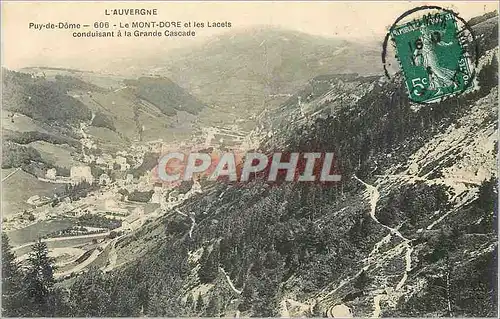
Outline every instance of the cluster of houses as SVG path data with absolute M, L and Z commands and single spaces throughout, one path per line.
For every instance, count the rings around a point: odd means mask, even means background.
M 46 182 L 64 184 L 68 184 L 75 185 L 80 183 L 84 181 L 88 182 L 90 184 L 94 184 L 94 178 L 92 174 L 90 166 L 85 165 L 81 165 L 77 166 L 72 166 L 70 170 L 70 177 L 62 176 L 57 176 L 57 169 L 53 168 L 48 169 L 46 173 L 44 178 L 39 177 L 38 179 Z
M 186 194 L 180 194 L 171 188 L 154 182 L 148 174 L 135 178 L 130 172 L 132 162 L 135 167 L 141 165 L 146 152 L 158 152 L 164 148 L 164 143 L 160 140 L 138 145 L 134 145 L 131 150 L 117 152 L 114 156 L 109 154 L 93 155 L 85 155 L 91 157 L 87 163 L 71 167 L 69 176 L 58 176 L 56 168 L 48 169 L 44 177 L 38 179 L 53 183 L 62 183 L 74 185 L 86 182 L 92 185 L 96 184 L 104 186 L 115 185 L 110 188 L 101 188 L 100 195 L 95 194 L 76 202 L 64 198 L 56 208 L 52 208 L 51 212 L 60 216 L 65 214 L 69 217 L 78 217 L 83 214 L 96 214 L 103 217 L 119 219 L 122 223 L 123 230 L 129 230 L 136 229 L 144 220 L 144 212 L 140 206 L 133 209 L 127 206 L 135 207 L 136 203 L 129 202 L 128 197 L 118 190 L 125 189 L 129 193 L 136 191 L 141 192 L 153 191 L 150 201 L 147 205 L 155 204 L 159 208 L 163 210 L 180 204 L 186 199 L 195 194 L 201 192 L 201 187 L 198 181 L 194 182 L 192 189 Z M 39 207 L 51 201 L 52 199 L 34 195 L 26 201 L 32 206 Z M 98 169 L 91 168 L 89 163 L 93 163 Z M 96 199 L 104 205 L 95 205 Z M 98 176 L 94 176 L 97 171 L 101 171 Z M 114 173 L 105 172 L 110 170 Z M 97 195 L 98 199 L 92 197 Z

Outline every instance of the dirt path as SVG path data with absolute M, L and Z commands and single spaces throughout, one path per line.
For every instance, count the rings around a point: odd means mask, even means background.
M 405 269 L 402 277 L 394 289 L 394 291 L 399 291 L 404 285 L 408 277 L 408 273 L 412 268 L 412 264 L 411 255 L 413 251 L 413 247 L 411 245 L 411 240 L 405 237 L 396 229 L 381 223 L 376 217 L 377 204 L 380 197 L 380 194 L 377 187 L 368 184 L 361 180 L 356 176 L 354 174 L 354 178 L 365 186 L 368 192 L 371 207 L 370 216 L 376 223 L 390 231 L 389 236 L 395 235 L 396 236 L 403 240 L 403 245 L 406 252 L 404 257 L 405 261 Z M 382 292 L 374 296 L 373 303 L 374 301 L 374 310 L 371 317 L 374 318 L 379 318 L 382 311 L 380 304 L 380 302 L 384 299 L 390 298 L 386 291 L 382 291 Z M 379 241 L 374 247 L 374 251 L 378 251 L 378 249 L 381 245 Z M 390 237 L 385 236 L 381 242 L 386 243 Z
M 16 168 L 15 170 L 10 173 L 2 179 L 2 182 L 6 181 L 8 179 L 16 173 L 22 169 L 20 168 Z
M 190 238 L 192 238 L 192 233 L 196 223 L 196 221 L 192 213 L 190 213 L 189 216 L 192 222 L 192 224 L 188 233 Z M 182 212 L 177 208 L 175 208 L 175 211 L 179 214 L 185 217 L 188 217 L 188 215 Z
M 239 295 L 243 292 L 237 289 L 236 289 L 233 283 L 228 275 L 225 270 L 221 267 L 218 268 L 223 272 L 223 273 L 226 278 L 228 283 L 233 291 Z
M 85 235 L 72 236 L 62 237 L 50 238 L 46 239 L 42 239 L 42 242 L 51 242 L 67 240 L 76 239 L 80 239 L 98 237 L 103 237 L 107 236 L 111 233 L 109 232 L 103 232 L 105 233 L 100 233 Z M 29 246 L 31 246 L 38 242 L 35 241 L 34 242 L 30 242 L 19 246 L 13 247 L 13 251 Z
M 118 238 L 114 238 L 110 244 L 110 249 L 108 257 L 109 257 L 109 264 L 105 267 L 103 271 L 106 272 L 110 271 L 116 267 L 117 258 L 116 245 Z
M 67 271 L 60 273 L 56 273 L 55 272 L 54 277 L 58 278 L 62 277 L 78 272 L 82 270 L 95 260 L 100 254 L 99 250 L 98 249 L 94 249 L 94 250 L 90 256 L 83 262 L 79 264 L 75 267 Z

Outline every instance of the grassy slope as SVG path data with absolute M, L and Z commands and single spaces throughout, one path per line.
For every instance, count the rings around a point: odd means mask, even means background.
M 7 217 L 11 215 L 22 211 L 22 210 L 31 208 L 32 206 L 26 203 L 26 200 L 33 195 L 52 197 L 55 191 L 64 187 L 64 185 L 58 184 L 53 184 L 40 181 L 33 176 L 21 170 L 17 172 L 8 179 L 2 183 L 2 215 Z M 6 171 L 2 176 L 6 176 L 8 171 Z

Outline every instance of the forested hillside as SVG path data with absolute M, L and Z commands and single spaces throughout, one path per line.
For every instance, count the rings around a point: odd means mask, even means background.
M 145 100 L 153 104 L 164 114 L 170 116 L 175 115 L 177 111 L 185 111 L 192 114 L 196 114 L 202 110 L 203 104 L 168 78 L 162 78 L 142 77 L 137 80 L 125 80 L 125 84 L 133 88 L 133 90 L 137 97 Z
M 49 81 L 42 77 L 36 77 L 29 74 L 12 71 L 3 69 L 2 89 L 3 93 L 3 106 L 6 111 L 17 112 L 28 116 L 34 119 L 55 124 L 68 124 L 91 119 L 91 112 L 83 103 L 67 95 L 68 90 L 78 84 L 69 77 L 60 78 L 55 82 Z

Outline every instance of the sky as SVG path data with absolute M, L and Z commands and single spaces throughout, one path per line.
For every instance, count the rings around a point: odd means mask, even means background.
M 268 25 L 328 37 L 339 37 L 356 41 L 372 40 L 381 42 L 389 26 L 403 13 L 412 8 L 423 5 L 436 5 L 453 10 L 465 19 L 498 9 L 498 5 L 495 1 L 487 2 L 476 1 L 444 2 L 391 1 L 369 2 L 310 2 L 266 1 L 174 2 L 62 2 L 34 2 L 2 1 L 2 66 L 13 69 L 29 66 L 46 66 L 69 67 L 91 70 L 98 69 L 108 61 L 115 59 L 131 59 L 156 52 L 182 47 L 195 45 L 208 40 L 215 35 L 255 26 Z M 158 38 L 142 38 L 132 37 L 110 38 L 76 38 L 72 36 L 73 30 L 34 30 L 29 28 L 29 23 L 67 22 L 93 25 L 97 21 L 108 21 L 113 24 L 135 21 L 180 21 L 219 22 L 231 22 L 232 28 L 212 28 L 194 29 L 197 33 L 196 37 Z M 158 16 L 105 16 L 105 9 L 123 9 L 134 8 L 157 9 Z

